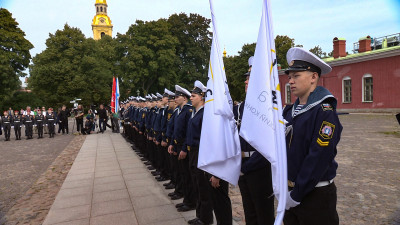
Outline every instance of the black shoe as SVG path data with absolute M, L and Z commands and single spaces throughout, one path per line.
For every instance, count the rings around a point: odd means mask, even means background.
M 203 222 L 199 219 L 190 224 L 195 225 L 207 225 L 207 224 Z M 211 222 L 210 224 L 212 224 Z
M 173 196 L 172 195 L 171 200 L 177 200 L 183 198 L 183 196 L 178 194 L 177 194 Z
M 171 180 L 170 182 L 162 184 L 164 185 L 162 186 L 167 186 L 173 183 L 172 182 Z
M 154 176 L 158 176 L 161 175 L 161 172 L 157 171 L 153 171 L 150 173 Z
M 172 192 L 167 195 L 170 197 L 171 197 L 177 194 L 174 192 Z
M 149 166 L 148 168 L 147 166 L 148 170 L 155 170 L 155 169 L 153 166 Z
M 184 212 L 188 211 L 195 210 L 195 207 L 192 207 L 185 205 L 176 209 L 178 210 L 176 211 L 180 212 Z
M 174 206 L 177 208 L 179 208 L 185 205 L 184 203 L 179 203 Z M 189 221 L 188 220 L 188 222 L 189 222 Z
M 160 177 L 162 178 L 156 180 L 159 182 L 163 182 L 169 180 L 164 177 Z
M 175 185 L 173 184 L 169 184 L 171 185 L 168 185 L 164 188 L 168 190 L 170 189 L 174 189 L 175 187 Z

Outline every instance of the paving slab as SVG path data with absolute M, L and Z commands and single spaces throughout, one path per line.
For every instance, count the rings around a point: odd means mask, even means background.
M 182 225 L 187 224 L 187 220 L 195 218 L 195 211 L 181 213 L 176 211 L 175 204 L 182 202 L 182 200 L 171 201 L 166 195 L 173 190 L 165 190 L 162 184 L 166 182 L 157 182 L 143 163 L 121 135 L 107 131 L 103 134 L 91 135 L 87 137 L 48 214 L 44 224 L 49 225 L 69 224 L 80 225 L 100 225 L 104 224 L 123 225 L 147 225 L 151 224 L 172 225 Z

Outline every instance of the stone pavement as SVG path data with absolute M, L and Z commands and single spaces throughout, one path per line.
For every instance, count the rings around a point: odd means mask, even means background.
M 174 225 L 187 224 L 187 220 L 195 218 L 195 211 L 179 213 L 174 206 L 182 200 L 171 201 L 167 196 L 168 191 L 163 188 L 162 183 L 156 181 L 125 140 L 120 134 L 107 132 L 103 134 L 89 135 L 86 139 L 45 220 L 43 224 L 48 225 L 55 224 L 60 225 L 111 224 L 116 225 L 120 224 L 127 225 L 149 225 L 153 224 L 164 225 Z

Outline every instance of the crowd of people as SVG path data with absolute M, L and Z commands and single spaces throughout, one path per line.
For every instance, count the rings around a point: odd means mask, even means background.
M 196 218 L 187 222 L 192 225 L 213 224 L 213 211 L 218 225 L 232 225 L 232 211 L 228 182 L 214 175 L 197 168 L 204 107 L 206 88 L 200 81 L 196 81 L 191 92 L 176 84 L 174 92 L 165 89 L 163 93 L 150 94 L 145 97 L 132 97 L 122 102 L 119 114 L 109 112 L 102 104 L 96 112 L 89 110 L 86 118 L 82 105 L 73 110 L 78 132 L 87 133 L 93 132 L 97 119 L 99 123 L 99 132 L 103 133 L 108 125 L 107 121 L 111 118 L 112 132 L 119 132 L 119 119 L 122 121 L 124 139 L 132 144 L 132 148 L 140 157 L 157 181 L 170 181 L 163 184 L 166 189 L 175 189 L 168 196 L 173 200 L 183 199 L 176 207 L 179 212 L 196 210 Z M 286 106 L 283 112 L 286 128 L 286 136 L 288 188 L 284 225 L 310 224 L 340 224 L 336 208 L 337 194 L 334 180 L 338 165 L 335 159 L 342 129 L 336 110 L 336 99 L 328 90 L 317 85 L 321 75 L 331 72 L 331 67 L 307 50 L 295 47 L 290 49 L 287 54 L 288 68 L 285 72 L 288 76 L 292 93 L 298 97 L 294 104 Z M 274 224 L 274 195 L 270 162 L 266 159 L 244 139 L 240 137 L 240 144 L 242 156 L 240 177 L 238 182 L 242 198 L 246 224 L 251 225 L 267 225 Z M 50 107 L 44 115 L 44 109 L 32 112 L 28 106 L 25 112 L 11 112 L 5 111 L 1 121 L 7 140 L 10 140 L 10 126 L 14 126 L 17 139 L 21 137 L 20 126 L 25 123 L 27 139 L 32 138 L 32 125 L 37 125 L 39 139 L 43 134 L 43 127 L 47 126 L 50 137 L 54 136 L 56 122 L 60 125 L 59 130 L 69 132 L 67 119 L 71 113 L 63 107 L 56 115 Z M 239 130 L 245 104 L 242 102 L 234 106 L 233 110 Z M 250 65 L 248 73 L 244 74 L 245 90 L 247 92 L 251 69 Z
M 83 106 L 79 105 L 74 109 L 69 109 L 64 105 L 55 112 L 52 107 L 47 109 L 44 107 L 41 108 L 37 107 L 33 109 L 28 105 L 25 110 L 14 110 L 11 108 L 3 112 L 3 116 L 0 116 L 0 135 L 4 134 L 4 141 L 10 141 L 12 130 L 14 130 L 15 136 L 15 140 L 21 140 L 21 132 L 22 128 L 25 128 L 25 135 L 27 140 L 32 139 L 35 134 L 38 139 L 43 138 L 43 134 L 48 134 L 50 138 L 54 138 L 56 133 L 69 134 L 69 118 L 73 117 L 74 121 L 73 127 L 76 123 L 76 128 L 77 134 L 81 134 L 86 135 L 95 132 L 96 127 L 99 127 L 98 131 L 103 133 L 107 126 L 115 132 L 119 132 L 119 118 L 118 114 L 112 113 L 101 104 L 98 110 L 89 109 L 86 114 L 83 107 Z M 107 123 L 111 119 L 111 126 Z M 58 124 L 58 133 L 56 128 Z M 99 126 L 97 123 L 99 120 Z
M 232 208 L 228 190 L 228 182 L 197 168 L 202 123 L 206 88 L 200 81 L 196 81 L 191 92 L 179 85 L 175 85 L 175 93 L 165 89 L 163 94 L 151 94 L 144 97 L 131 97 L 123 103 L 122 116 L 124 130 L 123 135 L 153 175 L 157 181 L 170 181 L 164 184 L 166 189 L 175 189 L 168 195 L 172 200 L 183 199 L 182 203 L 176 204 L 177 210 L 181 212 L 196 210 L 196 218 L 187 222 L 191 224 L 213 224 L 213 212 L 219 225 L 232 224 Z M 292 48 L 288 53 L 287 57 L 289 68 L 285 71 L 288 76 L 291 90 L 298 98 L 294 104 L 286 106 L 283 113 L 286 125 L 288 179 L 288 189 L 284 225 L 311 224 L 339 224 L 339 218 L 336 209 L 337 193 L 333 180 L 336 175 L 337 164 L 334 159 L 337 153 L 336 147 L 339 141 L 342 128 L 336 112 L 336 99 L 325 88 L 317 86 L 320 76 L 330 72 L 331 68 L 315 55 L 301 48 Z M 274 224 L 274 196 L 270 162 L 266 159 L 244 139 L 240 137 L 242 156 L 241 171 L 238 184 L 241 192 L 246 224 L 251 225 L 265 225 Z M 233 110 L 239 130 L 245 102 L 235 105 Z M 245 91 L 247 91 L 252 65 L 245 75 Z

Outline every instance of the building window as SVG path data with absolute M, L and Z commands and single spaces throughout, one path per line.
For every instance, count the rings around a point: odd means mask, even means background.
M 97 6 L 97 12 L 99 12 L 99 8 Z
M 105 33 L 103 32 L 101 32 L 101 37 L 102 39 L 105 35 Z
M 286 104 L 290 104 L 292 103 L 291 96 L 291 92 L 290 85 L 288 82 L 285 86 L 285 97 L 286 97 L 285 102 Z
M 363 99 L 363 102 L 372 102 L 373 100 L 373 79 L 372 75 L 368 74 L 367 74 L 363 76 L 363 81 L 362 83 L 363 87 L 363 91 L 362 95 Z
M 103 8 L 101 7 L 100 6 L 100 11 L 103 12 Z
M 342 88 L 343 94 L 342 93 L 343 98 L 343 100 L 342 98 L 343 103 L 351 103 L 352 98 L 351 89 L 352 91 L 351 82 L 351 78 L 347 76 L 343 78 Z

